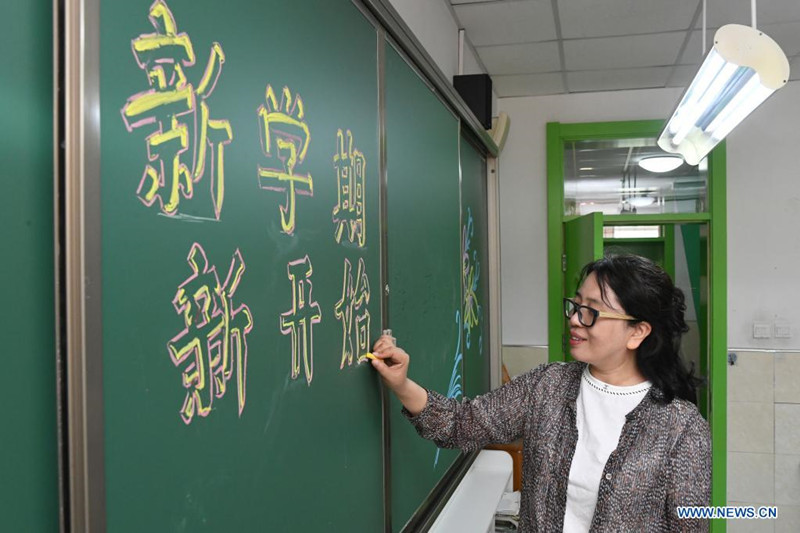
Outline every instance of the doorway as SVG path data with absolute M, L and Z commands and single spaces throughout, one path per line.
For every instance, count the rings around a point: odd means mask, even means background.
M 548 209 L 548 335 L 550 361 L 563 361 L 569 358 L 561 300 L 574 295 L 580 270 L 585 264 L 609 251 L 627 251 L 648 257 L 662 265 L 685 294 L 690 331 L 685 337 L 682 345 L 685 363 L 694 364 L 695 372 L 705 379 L 707 386 L 698 391 L 698 408 L 710 423 L 712 434 L 712 505 L 724 505 L 726 500 L 726 392 L 727 388 L 725 143 L 720 143 L 699 166 L 693 167 L 683 163 L 668 172 L 650 172 L 639 161 L 660 155 L 655 141 L 663 125 L 661 120 L 573 124 L 551 123 L 547 125 Z
M 610 221 L 606 221 L 602 213 L 597 212 L 564 222 L 564 297 L 572 297 L 578 287 L 581 266 L 606 254 L 633 254 L 645 257 L 662 267 L 684 294 L 686 305 L 685 317 L 689 330 L 683 337 L 681 351 L 686 365 L 694 370 L 694 374 L 706 380 L 705 385 L 698 389 L 698 409 L 708 419 L 709 398 L 708 375 L 709 346 L 708 337 L 708 281 L 708 223 L 703 223 L 621 224 L 615 225 Z M 562 319 L 561 345 L 565 360 L 571 360 L 567 339 L 569 324 Z

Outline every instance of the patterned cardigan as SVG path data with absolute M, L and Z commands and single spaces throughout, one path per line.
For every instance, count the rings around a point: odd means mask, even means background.
M 520 517 L 520 532 L 554 532 L 563 530 L 569 472 L 577 442 L 576 403 L 585 362 L 543 364 L 500 388 L 471 400 L 457 401 L 428 390 L 428 403 L 417 417 L 403 411 L 422 437 L 434 441 L 438 446 L 474 451 L 490 443 L 505 443 L 523 437 L 523 470 Z M 711 477 L 711 448 L 709 426 L 692 403 L 677 399 L 665 405 L 661 390 L 653 387 L 638 406 L 628 413 L 617 448 L 609 457 L 600 480 L 598 497 L 590 532 L 638 532 L 708 531 L 708 521 L 699 519 L 678 519 L 676 506 L 709 506 Z

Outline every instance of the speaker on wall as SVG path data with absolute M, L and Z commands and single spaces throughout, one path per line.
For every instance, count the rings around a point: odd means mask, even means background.
M 498 148 L 498 155 L 502 152 L 508 133 L 510 126 L 510 119 L 506 112 L 501 111 L 498 117 L 494 118 L 492 128 L 489 132 Z
M 472 74 L 468 75 L 455 75 L 453 78 L 453 86 L 483 126 L 487 130 L 492 128 L 492 111 L 491 106 L 492 84 L 491 77 L 487 74 Z

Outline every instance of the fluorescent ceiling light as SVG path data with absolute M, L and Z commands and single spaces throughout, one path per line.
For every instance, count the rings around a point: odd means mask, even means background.
M 736 24 L 722 26 L 715 34 L 713 47 L 706 57 L 694 79 L 684 93 L 678 105 L 658 139 L 658 145 L 667 152 L 679 153 L 690 165 L 696 165 L 739 123 L 774 92 L 785 84 L 789 77 L 789 63 L 781 48 L 768 36 L 754 28 Z
M 649 172 L 660 173 L 669 172 L 676 169 L 683 164 L 683 158 L 676 155 L 666 155 L 662 156 L 657 156 L 645 157 L 638 162 L 638 165 Z

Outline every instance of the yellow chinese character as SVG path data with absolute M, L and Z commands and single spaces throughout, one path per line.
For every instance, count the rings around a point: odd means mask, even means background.
M 349 242 L 357 242 L 359 247 L 363 247 L 366 239 L 365 182 L 365 174 L 366 160 L 362 152 L 353 149 L 353 136 L 349 129 L 346 133 L 346 141 L 343 132 L 340 128 L 337 132 L 337 152 L 332 160 L 337 172 L 338 203 L 333 211 L 333 220 L 336 226 L 334 234 L 336 242 L 340 243 L 346 228 Z
M 280 205 L 282 231 L 288 234 L 293 234 L 296 227 L 296 194 L 313 196 L 313 181 L 310 174 L 306 175 L 295 174 L 296 166 L 303 162 L 306 156 L 310 141 L 310 131 L 305 119 L 303 99 L 298 95 L 293 96 L 287 86 L 283 90 L 280 105 L 270 84 L 266 90 L 266 103 L 258 108 L 262 150 L 270 159 L 270 166 L 259 166 L 258 171 L 260 188 L 285 193 L 286 197 L 286 205 Z
M 369 350 L 370 315 L 368 308 L 370 297 L 370 288 L 364 260 L 360 257 L 356 277 L 354 282 L 351 263 L 348 259 L 344 259 L 344 274 L 342 296 L 335 306 L 335 315 L 337 319 L 342 321 L 342 357 L 340 365 L 340 370 L 345 364 L 352 365 L 354 351 L 353 334 L 353 324 L 355 320 L 355 347 L 359 354 L 358 362 L 362 361 Z
M 187 261 L 193 273 L 179 287 L 173 300 L 173 305 L 177 313 L 183 315 L 184 329 L 168 343 L 168 350 L 175 366 L 182 367 L 182 385 L 188 390 L 180 411 L 183 421 L 188 425 L 196 414 L 204 417 L 209 415 L 214 398 L 225 396 L 228 382 L 235 370 L 239 416 L 241 416 L 246 400 L 247 338 L 254 324 L 248 305 L 233 306 L 233 298 L 246 268 L 239 249 L 235 251 L 224 283 L 220 283 L 215 267 L 210 266 L 205 252 L 200 244 L 195 243 L 190 250 Z
M 156 32 L 142 35 L 132 41 L 132 49 L 139 68 L 146 72 L 150 89 L 131 96 L 121 110 L 122 117 L 129 132 L 149 124 L 154 130 L 147 138 L 148 161 L 137 190 L 138 197 L 148 207 L 157 202 L 162 212 L 169 215 L 177 215 L 181 198 L 193 198 L 195 184 L 204 176 L 207 146 L 211 149 L 210 191 L 215 218 L 219 220 L 224 198 L 224 146 L 230 143 L 233 137 L 230 121 L 211 119 L 207 99 L 213 93 L 226 57 L 219 43 L 213 43 L 205 71 L 196 87 L 187 81 L 185 70 L 195 64 L 195 56 L 191 40 L 186 33 L 178 33 L 174 16 L 163 0 L 156 0 L 150 9 L 149 18 Z M 190 149 L 193 163 L 191 170 L 180 158 Z
M 291 367 L 291 379 L 296 379 L 300 373 L 300 361 L 303 361 L 305 376 L 309 386 L 313 378 L 313 325 L 321 322 L 321 309 L 317 302 L 312 301 L 312 283 L 310 279 L 313 269 L 310 260 L 307 255 L 302 259 L 291 262 L 287 265 L 287 273 L 292 285 L 292 309 L 280 315 L 280 328 L 283 335 L 291 335 L 292 348 Z

